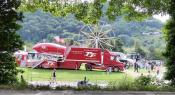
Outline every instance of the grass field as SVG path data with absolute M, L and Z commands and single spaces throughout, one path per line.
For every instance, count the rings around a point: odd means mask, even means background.
M 78 81 L 83 80 L 86 75 L 87 79 L 89 79 L 89 81 L 95 81 L 93 82 L 100 81 L 120 81 L 124 79 L 125 79 L 133 81 L 136 76 L 136 75 L 140 75 L 142 72 L 143 74 L 147 73 L 147 70 L 143 69 L 141 69 L 140 68 L 139 73 L 132 72 L 134 71 L 133 68 L 128 69 L 126 72 L 112 72 L 108 74 L 104 71 L 95 70 L 93 71 L 86 71 L 84 67 L 84 65 L 82 65 L 80 69 L 81 70 L 73 70 L 57 69 L 56 71 L 56 75 L 57 81 Z M 21 69 L 25 71 L 23 74 L 23 75 L 25 79 L 25 80 L 30 81 L 49 81 L 51 80 L 51 76 L 53 71 L 53 69 L 40 69 L 24 68 L 19 68 L 17 69 Z
M 89 81 L 119 81 L 125 79 L 123 78 L 127 78 L 129 80 L 133 80 L 133 77 L 129 75 L 128 75 L 124 72 L 113 72 L 109 74 L 108 74 L 104 71 L 96 71 L 98 70 L 92 71 L 86 71 L 82 69 L 78 70 L 63 70 L 57 69 L 56 71 L 56 75 L 57 81 L 75 81 L 84 80 L 82 79 L 86 76 Z M 47 81 L 51 80 L 51 75 L 53 70 L 51 69 L 40 69 L 24 68 L 18 68 L 24 70 L 25 72 L 23 74 L 24 78 L 28 81 Z

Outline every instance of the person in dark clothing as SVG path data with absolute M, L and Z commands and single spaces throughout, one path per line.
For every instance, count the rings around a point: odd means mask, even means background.
M 139 65 L 138 64 L 139 57 L 140 56 L 136 55 L 135 60 L 136 60 L 134 64 L 134 72 L 138 72 Z
M 139 55 L 136 55 L 136 59 L 135 57 L 136 61 L 136 63 L 139 59 Z
M 152 61 L 151 66 L 151 71 L 155 70 L 154 69 L 154 63 Z
M 56 82 L 56 69 L 54 67 L 52 75 L 52 82 Z
M 138 72 L 138 69 L 139 67 L 137 62 L 135 62 L 134 65 L 134 72 Z

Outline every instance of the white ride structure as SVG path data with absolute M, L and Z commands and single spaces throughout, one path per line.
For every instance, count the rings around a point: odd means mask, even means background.
M 108 48 L 108 50 L 110 46 L 110 48 L 114 47 L 111 45 L 111 40 L 115 38 L 116 38 L 114 33 L 113 33 L 111 25 L 104 22 L 99 22 L 99 24 L 93 25 L 86 25 L 82 27 L 79 33 L 80 37 L 79 35 L 79 41 L 82 42 L 82 41 L 84 42 L 86 47 L 97 48 L 102 48 L 103 50 Z

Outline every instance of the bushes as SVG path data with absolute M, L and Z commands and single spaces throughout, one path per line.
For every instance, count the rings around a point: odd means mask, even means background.
M 16 68 L 15 58 L 10 54 L 12 53 L 2 52 L 4 53 L 0 52 L 0 84 L 4 84 L 8 85 L 9 84 L 13 84 L 17 82 L 17 76 L 18 72 L 19 72 Z
M 20 89 L 24 89 L 28 88 L 28 84 L 23 77 L 23 75 L 21 75 L 21 77 L 20 81 L 16 84 L 18 86 L 15 88 Z
M 122 81 L 116 82 L 118 81 L 115 81 L 111 82 L 107 85 L 109 86 L 104 89 L 113 90 L 131 90 L 133 87 L 133 85 L 131 81 Z
M 128 80 L 127 76 L 128 75 L 124 76 L 123 80 L 115 81 L 113 81 L 109 82 L 108 87 L 107 85 L 106 89 L 111 90 L 132 90 L 133 88 L 133 81 L 132 80 Z
M 122 90 L 137 91 L 161 91 L 159 90 L 163 87 L 156 85 L 152 84 L 155 79 L 148 76 L 141 76 L 139 77 L 133 81 L 129 81 L 126 79 L 127 80 L 116 81 L 110 82 L 107 88 L 105 89 L 112 90 Z
M 140 87 L 147 86 L 151 84 L 151 77 L 145 76 L 140 76 L 139 78 L 135 79 L 134 83 L 136 87 L 137 86 Z
M 0 87 L 0 89 L 12 89 L 19 90 L 28 89 L 29 87 L 27 83 L 24 79 L 25 78 L 21 77 L 20 81 L 15 82 L 15 83 L 10 84 L 6 85 L 8 84 L 4 85 L 6 84 L 1 84 Z

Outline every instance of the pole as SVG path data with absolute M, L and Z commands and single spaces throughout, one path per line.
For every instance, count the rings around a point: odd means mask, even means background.
M 96 37 L 95 41 L 96 47 L 94 48 L 98 48 L 98 42 Z

